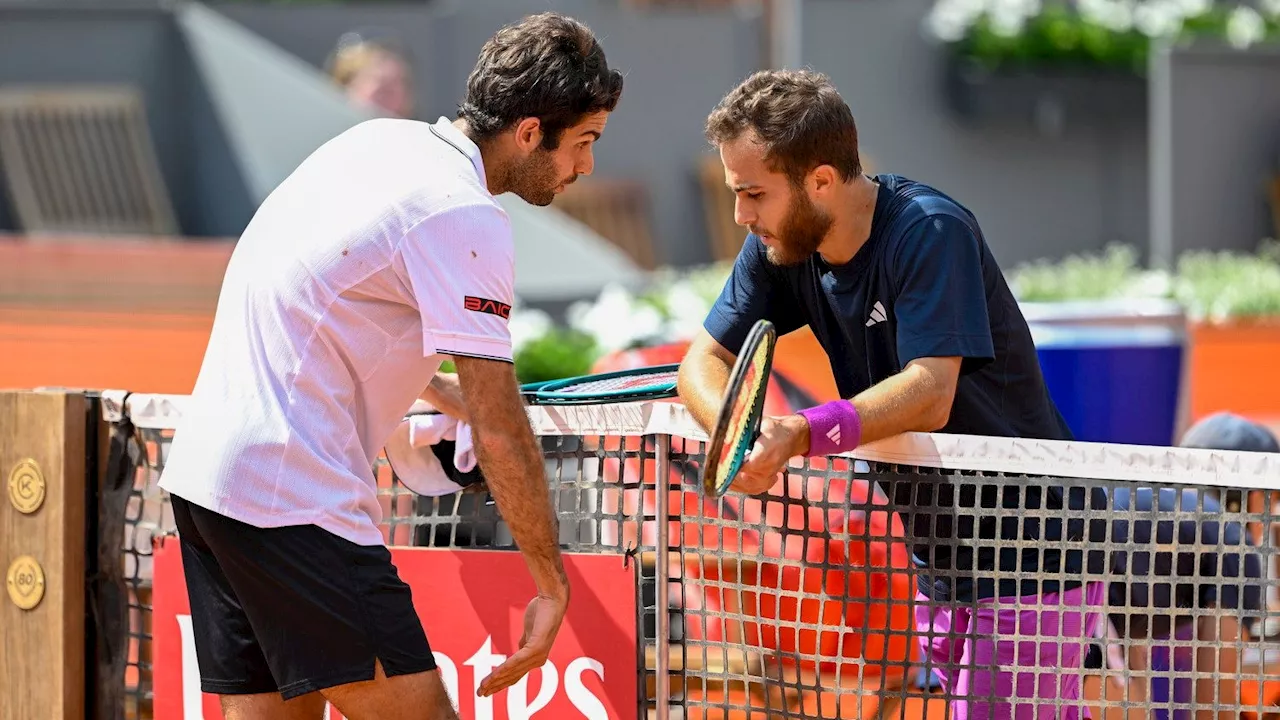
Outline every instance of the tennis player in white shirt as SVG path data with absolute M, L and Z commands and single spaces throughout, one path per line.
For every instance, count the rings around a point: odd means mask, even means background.
M 593 149 L 620 97 L 623 82 L 588 28 L 568 17 L 546 12 L 501 29 L 483 47 L 455 121 L 372 120 L 356 126 L 317 149 L 264 201 L 241 237 L 226 272 L 206 356 L 160 483 L 171 495 L 182 548 L 202 689 L 219 696 L 226 719 L 289 718 L 320 720 L 326 699 L 348 718 L 457 718 L 436 668 L 424 629 L 383 541 L 372 464 L 405 412 L 418 397 L 473 424 L 478 463 L 535 581 L 538 593 L 528 606 L 521 648 L 481 683 L 482 696 L 503 690 L 545 661 L 570 599 L 541 457 L 519 395 L 507 322 L 515 286 L 511 222 L 494 196 L 509 191 L 536 205 L 547 205 L 570 182 L 593 169 Z M 456 361 L 457 376 L 436 373 L 445 358 Z

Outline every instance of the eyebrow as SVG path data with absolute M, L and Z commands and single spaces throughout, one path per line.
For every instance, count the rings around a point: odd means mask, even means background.
M 585 136 L 589 136 L 595 140 L 599 140 L 601 137 L 601 132 L 594 130 L 587 130 L 582 133 Z
M 762 189 L 758 184 L 741 184 L 735 186 L 731 184 L 730 189 L 735 193 L 756 189 Z

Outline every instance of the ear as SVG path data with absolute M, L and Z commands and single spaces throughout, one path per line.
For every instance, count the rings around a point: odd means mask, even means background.
M 517 147 L 525 153 L 531 153 L 542 143 L 543 133 L 539 119 L 532 117 L 528 117 L 521 120 L 514 128 L 514 140 Z
M 816 195 L 820 196 L 832 190 L 838 183 L 839 178 L 834 168 L 829 165 L 824 164 L 816 167 L 810 173 L 807 182 L 810 190 Z

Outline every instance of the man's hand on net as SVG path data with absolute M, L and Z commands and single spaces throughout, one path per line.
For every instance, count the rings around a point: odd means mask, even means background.
M 546 662 L 567 609 L 568 597 L 567 592 L 558 598 L 541 595 L 536 596 L 527 606 L 519 649 L 482 681 L 478 691 L 478 696 L 489 697 L 516 683 L 530 671 L 541 666 Z

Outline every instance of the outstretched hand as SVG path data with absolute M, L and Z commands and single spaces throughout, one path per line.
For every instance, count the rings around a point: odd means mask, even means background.
M 479 686 L 478 695 L 482 697 L 492 696 L 517 682 L 533 669 L 540 667 L 546 662 L 567 609 L 567 601 L 539 595 L 532 600 L 527 607 L 524 620 L 524 629 L 519 645 L 519 649 L 484 679 Z

